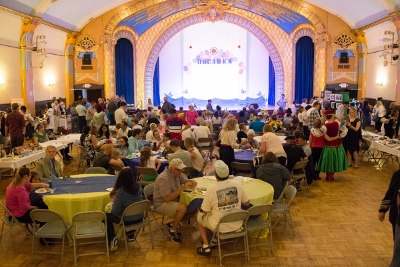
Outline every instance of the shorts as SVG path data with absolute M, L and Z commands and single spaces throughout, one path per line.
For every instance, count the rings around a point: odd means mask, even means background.
M 179 202 L 172 201 L 170 202 L 165 202 L 160 206 L 154 209 L 159 213 L 170 217 L 174 217 L 175 214 L 178 206 L 179 204 Z
M 209 218 L 211 213 L 203 214 L 205 213 L 199 212 L 198 211 L 197 217 L 197 221 L 204 227 L 209 229 L 213 232 L 217 231 L 216 230 L 216 226 L 212 226 L 209 222 Z

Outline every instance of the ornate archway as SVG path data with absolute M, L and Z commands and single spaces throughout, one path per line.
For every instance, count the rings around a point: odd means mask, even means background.
M 159 55 L 165 44 L 177 33 L 189 26 L 206 21 L 204 17 L 200 14 L 195 14 L 175 23 L 164 32 L 157 40 L 154 44 L 148 56 L 145 68 L 144 87 L 144 99 L 150 98 L 152 97 L 154 69 Z M 274 65 L 276 78 L 275 87 L 276 88 L 275 95 L 278 96 L 284 92 L 284 72 L 282 60 L 275 45 L 265 33 L 259 27 L 249 20 L 243 17 L 234 14 L 226 13 L 221 20 L 242 27 L 257 37 L 269 52 L 272 61 Z

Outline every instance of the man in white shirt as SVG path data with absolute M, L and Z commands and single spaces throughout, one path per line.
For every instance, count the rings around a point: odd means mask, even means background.
M 91 120 L 92 121 L 94 114 L 95 112 L 96 114 L 96 103 L 97 102 L 93 101 L 92 100 L 91 105 L 87 110 L 86 113 L 86 117 L 87 125 L 90 125 Z
M 125 111 L 127 107 L 126 102 L 121 102 L 120 104 L 120 108 L 118 108 L 115 112 L 115 120 L 117 124 L 123 122 L 121 121 L 126 121 L 128 116 Z
M 132 126 L 132 130 L 134 129 L 138 129 L 142 130 L 142 126 L 138 124 L 139 122 L 138 117 L 137 119 L 136 117 L 132 119 L 131 122 Z
M 348 112 L 349 102 L 343 102 L 343 103 L 338 106 L 337 105 L 336 116 L 337 116 L 341 118 L 347 118 L 349 117 Z
M 307 102 L 307 98 L 303 98 L 301 106 L 305 107 L 304 108 L 308 105 Z
M 195 139 L 197 143 L 198 141 L 198 139 L 201 138 L 207 138 L 211 137 L 211 132 L 209 128 L 207 127 L 205 122 L 201 122 L 199 126 L 193 130 L 193 134 L 195 135 Z M 209 144 L 207 143 L 205 144 L 198 144 L 198 146 L 206 146 Z
M 203 242 L 203 246 L 197 248 L 197 253 L 204 256 L 209 256 L 211 252 L 207 235 L 207 228 L 214 232 L 215 232 L 220 219 L 227 214 L 241 210 L 241 205 L 248 206 L 250 205 L 249 200 L 240 181 L 233 179 L 228 179 L 229 175 L 229 168 L 223 161 L 217 160 L 214 164 L 215 176 L 217 183 L 212 184 L 208 187 L 204 197 L 204 199 L 197 217 L 199 233 Z M 238 229 L 242 226 L 242 221 L 237 221 L 239 222 L 225 223 L 219 226 L 219 230 L 224 233 L 234 231 Z
M 86 125 L 86 108 L 82 105 L 82 101 L 79 101 L 78 104 L 75 109 L 77 113 L 79 118 L 78 129 L 79 133 L 82 133 L 83 131 L 83 129 Z
M 126 121 L 123 121 L 120 123 L 121 127 L 118 131 L 118 138 L 122 138 L 120 137 L 124 136 L 128 137 L 128 133 L 131 128 L 129 128 Z

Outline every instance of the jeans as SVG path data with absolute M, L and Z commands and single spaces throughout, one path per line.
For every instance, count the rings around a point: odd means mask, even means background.
M 78 132 L 79 126 L 79 118 L 78 116 L 75 116 L 71 117 L 71 133 L 74 133 Z
M 362 125 L 362 129 L 365 130 L 365 128 L 371 124 L 371 118 L 370 116 L 368 117 L 363 116 Z
M 196 210 L 201 207 L 203 200 L 203 198 L 197 198 L 193 200 L 192 200 L 187 207 L 187 212 L 185 213 L 190 213 L 195 211 Z

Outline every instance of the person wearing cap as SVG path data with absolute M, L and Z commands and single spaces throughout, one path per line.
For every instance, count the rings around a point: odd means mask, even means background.
M 214 232 L 215 232 L 220 219 L 227 214 L 241 210 L 241 205 L 245 206 L 249 206 L 250 204 L 248 197 L 245 192 L 241 182 L 234 179 L 228 179 L 230 171 L 227 165 L 222 160 L 217 160 L 214 164 L 215 177 L 217 182 L 209 186 L 206 192 L 199 212 L 197 216 L 198 228 L 203 244 L 203 246 L 197 248 L 197 253 L 204 256 L 209 256 L 211 252 L 209 241 L 207 237 L 207 228 Z M 238 229 L 242 226 L 242 221 L 226 223 L 219 225 L 219 231 L 223 233 L 234 231 Z
M 182 132 L 187 129 L 191 129 L 191 124 L 187 121 L 177 116 L 177 113 L 175 108 L 171 108 L 170 110 L 169 108 L 169 118 L 166 119 L 166 130 L 170 131 L 171 137 L 172 139 L 177 138 L 180 142 L 182 139 Z M 182 127 L 185 125 L 184 129 Z
M 193 200 L 188 206 L 179 202 L 180 194 L 185 190 L 196 187 L 197 183 L 195 180 L 189 180 L 186 175 L 182 173 L 183 169 L 187 166 L 178 158 L 173 159 L 169 159 L 169 167 L 164 170 L 155 180 L 153 198 L 153 208 L 159 213 L 173 218 L 173 221 L 167 224 L 168 229 L 168 233 L 172 241 L 176 243 L 181 243 L 181 235 L 178 231 L 178 226 L 181 221 L 189 218 L 195 214 L 200 206 L 203 199 L 199 198 Z
M 339 123 L 334 120 L 334 115 L 332 110 L 327 110 L 323 113 L 326 120 L 324 127 L 326 127 L 326 131 L 324 135 L 325 142 L 323 150 L 317 166 L 317 170 L 321 172 L 326 172 L 326 181 L 334 181 L 334 172 L 341 172 L 348 169 L 348 163 L 345 151 L 344 151 L 341 140 L 339 136 Z

